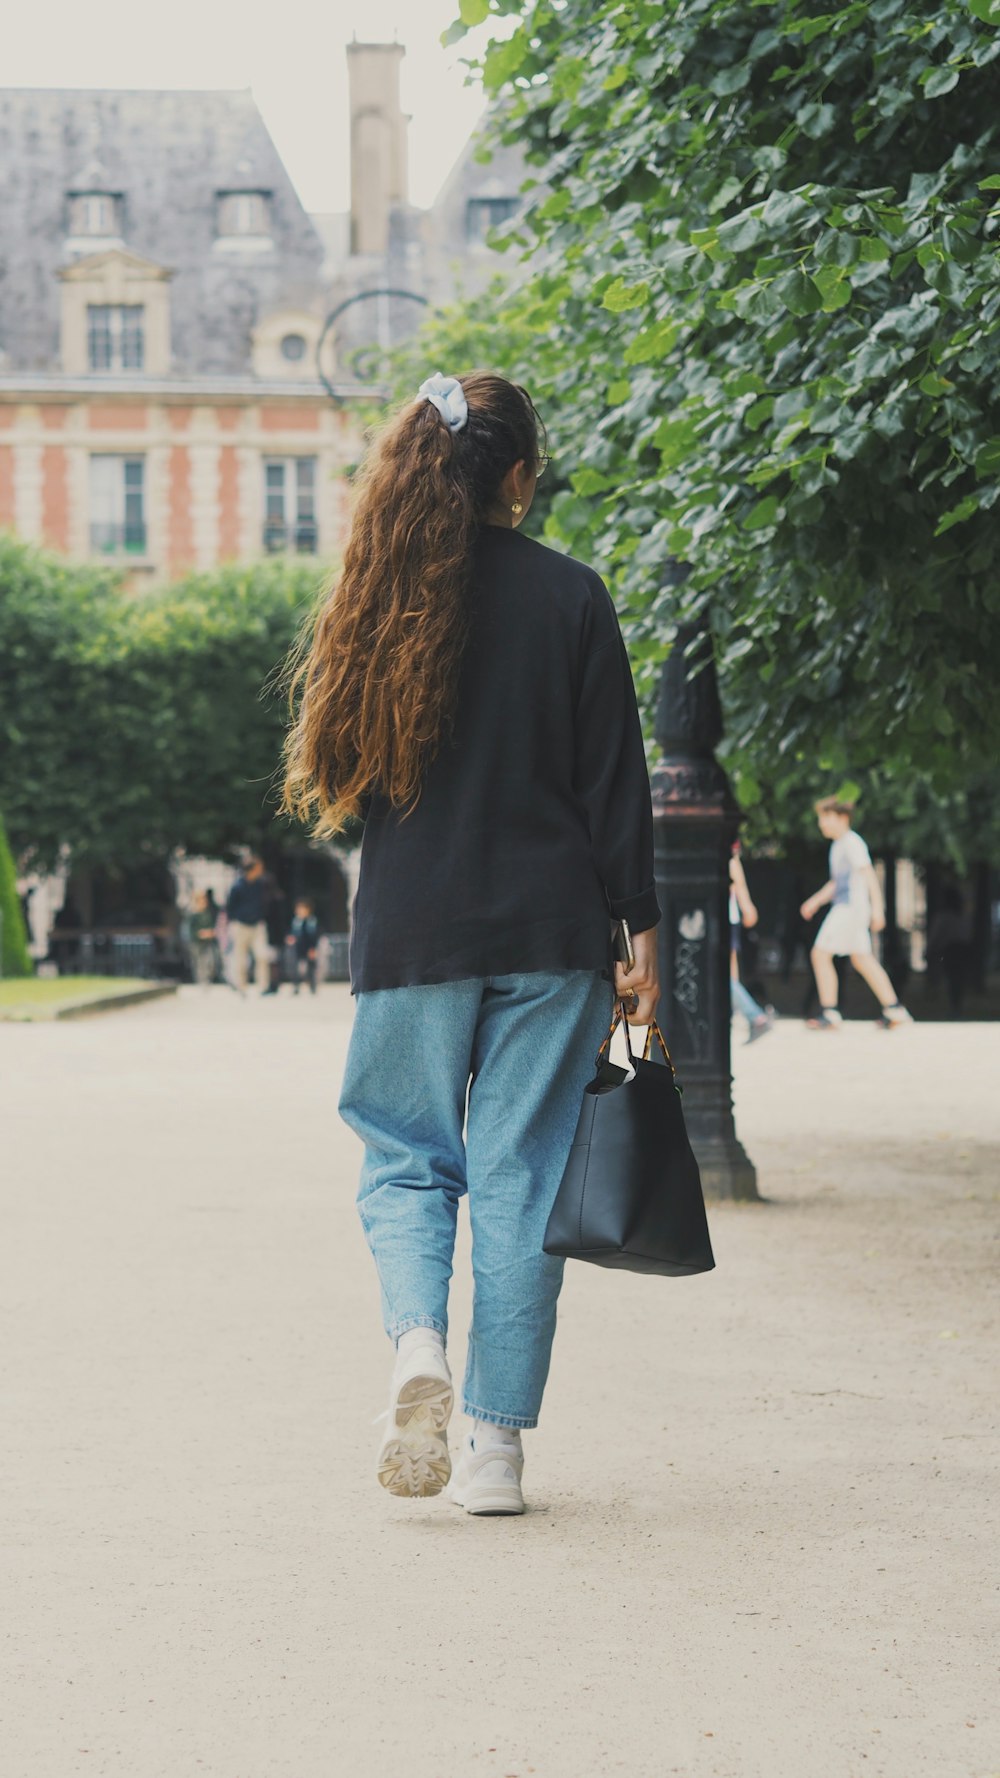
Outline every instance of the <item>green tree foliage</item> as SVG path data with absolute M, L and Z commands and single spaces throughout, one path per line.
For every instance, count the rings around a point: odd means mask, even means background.
M 4 978 L 28 976 L 32 974 L 32 966 L 20 903 L 17 893 L 15 865 L 7 839 L 2 818 L 0 818 L 0 975 Z
M 122 593 L 111 576 L 67 564 L 9 539 L 0 539 L 0 796 L 15 851 L 39 867 L 52 866 L 68 846 L 75 864 L 104 864 L 164 855 L 177 847 L 216 854 L 239 842 L 258 843 L 273 827 L 273 785 L 284 730 L 285 701 L 275 676 L 319 590 L 316 564 L 279 561 L 191 576 L 173 587 L 139 597 Z
M 481 61 L 487 89 L 504 98 L 504 136 L 525 143 L 538 170 L 525 217 L 505 232 L 530 269 L 494 317 L 492 358 L 526 376 L 550 420 L 567 479 L 546 520 L 550 538 L 602 565 L 615 586 L 638 668 L 651 679 L 680 607 L 711 607 L 738 788 L 745 802 L 777 808 L 808 774 L 824 788 L 848 773 L 882 788 L 903 784 L 913 814 L 966 797 L 972 744 L 979 763 L 1000 746 L 1000 531 L 995 510 L 1000 494 L 1000 0 L 941 0 L 933 9 L 903 0 L 852 0 L 832 8 L 810 0 L 593 0 L 585 6 L 469 0 L 452 35 L 497 14 L 519 15 L 513 36 L 490 43 Z M 669 560 L 686 566 L 682 592 L 664 573 Z

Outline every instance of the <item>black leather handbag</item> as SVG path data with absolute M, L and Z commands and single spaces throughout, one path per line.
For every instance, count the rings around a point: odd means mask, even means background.
M 585 1089 L 575 1138 L 547 1225 L 543 1245 L 545 1253 L 636 1272 L 674 1276 L 709 1271 L 714 1265 L 698 1165 L 689 1143 L 674 1068 L 658 1025 L 650 1026 L 643 1057 L 633 1056 L 627 1022 L 625 1027 L 630 1069 L 611 1063 L 609 1044 L 623 1016 L 620 1005 L 597 1057 L 597 1074 Z M 665 1066 L 650 1060 L 654 1036 L 662 1049 Z

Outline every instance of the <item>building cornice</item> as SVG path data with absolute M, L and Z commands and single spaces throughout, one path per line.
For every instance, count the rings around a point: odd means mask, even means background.
M 49 373 L 0 373 L 0 403 L 25 402 L 54 402 L 84 396 L 100 401 L 118 399 L 136 402 L 155 400 L 164 402 L 221 401 L 243 404 L 272 400 L 330 405 L 330 398 L 322 383 L 271 381 L 245 376 L 136 377 L 107 375 L 66 377 Z M 333 383 L 334 393 L 343 401 L 372 401 L 385 392 L 357 383 Z

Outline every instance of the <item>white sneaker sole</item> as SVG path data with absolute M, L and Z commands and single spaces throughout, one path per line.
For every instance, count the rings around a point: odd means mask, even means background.
M 525 1506 L 520 1491 L 474 1490 L 463 1498 L 453 1493 L 450 1496 L 452 1503 L 474 1516 L 511 1516 L 525 1513 Z
M 445 1434 L 453 1407 L 454 1393 L 451 1384 L 434 1375 L 416 1375 L 402 1386 L 390 1417 L 390 1426 L 378 1456 L 378 1480 L 392 1495 L 415 1498 L 431 1497 L 441 1493 L 451 1476 L 451 1461 Z
M 474 1481 L 464 1485 L 453 1479 L 449 1492 L 449 1499 L 453 1504 L 474 1516 L 516 1515 L 524 1513 L 525 1505 L 520 1485 L 516 1483 L 492 1483 L 479 1485 Z

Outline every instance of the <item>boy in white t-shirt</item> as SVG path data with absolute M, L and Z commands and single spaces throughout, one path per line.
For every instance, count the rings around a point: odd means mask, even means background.
M 871 931 L 882 932 L 885 922 L 881 891 L 867 845 L 851 826 L 854 805 L 828 796 L 815 804 L 820 830 L 830 841 L 830 880 L 801 905 L 801 916 L 809 921 L 823 905 L 832 904 L 818 932 L 811 954 L 821 1009 L 819 1020 L 809 1022 L 815 1029 L 836 1030 L 843 1021 L 837 1005 L 839 985 L 834 957 L 847 955 L 883 1007 L 880 1023 L 887 1029 L 911 1022 L 911 1016 L 898 1001 L 889 976 L 873 954 Z

